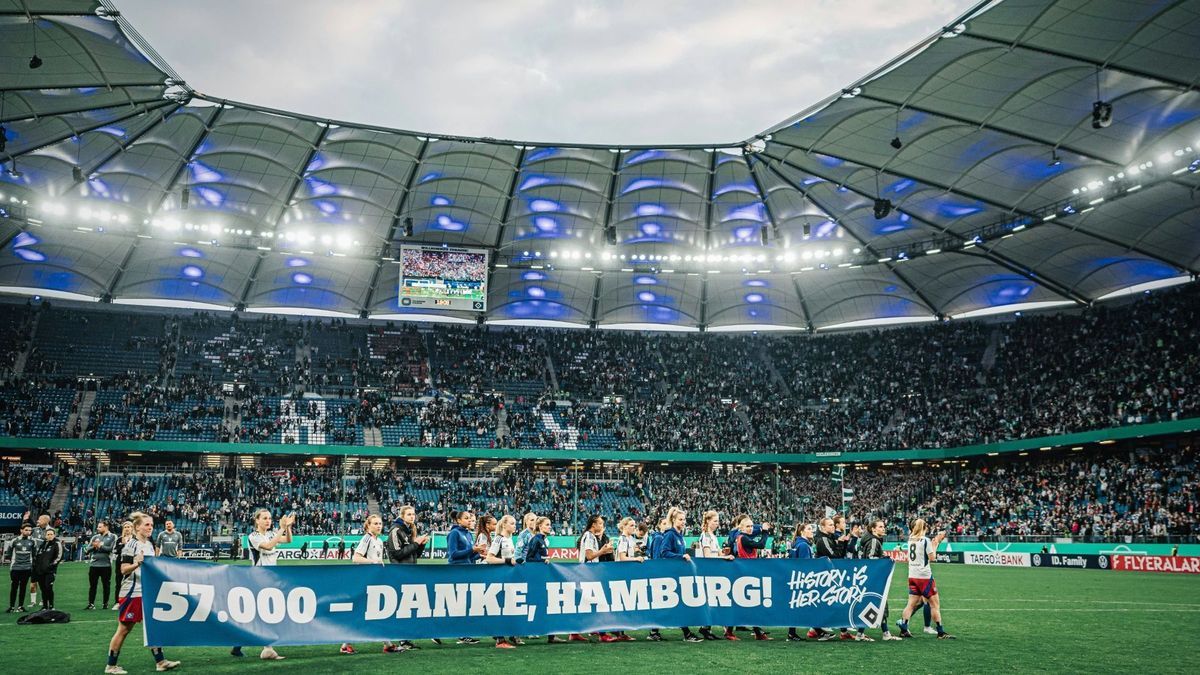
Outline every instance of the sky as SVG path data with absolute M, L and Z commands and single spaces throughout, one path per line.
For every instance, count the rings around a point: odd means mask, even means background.
M 831 95 L 949 23 L 976 0 L 724 0 L 615 1 L 575 0 L 343 0 L 336 2 L 305 0 L 116 0 L 117 7 L 193 89 L 213 96 L 334 119 L 423 132 L 532 141 L 613 144 L 719 144 L 746 140 Z

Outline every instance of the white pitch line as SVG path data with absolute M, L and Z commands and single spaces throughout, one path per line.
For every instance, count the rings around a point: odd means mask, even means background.
M 1200 612 L 1200 608 L 1184 608 L 1170 609 L 1148 608 L 1055 608 L 1051 607 L 1037 608 L 955 608 L 951 607 L 948 611 L 952 614 L 956 612 L 1074 612 L 1085 613 L 1108 612 L 1141 613 L 1195 613 Z
M 1145 605 L 1175 607 L 1200 607 L 1198 603 L 1166 603 L 1150 601 L 1123 601 L 1101 600 L 1057 600 L 1049 601 L 1041 599 L 1030 599 L 995 597 L 991 598 L 952 598 L 951 602 L 1017 602 L 1051 604 L 1114 604 Z

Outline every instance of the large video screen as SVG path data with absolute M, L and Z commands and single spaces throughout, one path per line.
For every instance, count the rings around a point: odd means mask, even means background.
M 402 255 L 399 288 L 399 302 L 401 306 L 434 309 L 481 311 L 486 310 L 488 259 L 486 250 L 476 249 L 448 248 L 429 246 L 402 246 Z

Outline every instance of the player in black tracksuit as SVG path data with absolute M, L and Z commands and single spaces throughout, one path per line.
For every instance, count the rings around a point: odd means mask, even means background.
M 390 562 L 398 564 L 417 564 L 419 559 L 423 554 L 429 539 L 429 534 L 420 534 L 416 521 L 416 513 L 414 507 L 405 504 L 400 511 L 400 517 L 389 532 L 384 548 Z M 410 640 L 399 640 L 398 643 L 402 649 L 420 649 L 417 645 Z M 435 643 L 441 645 L 440 640 L 434 639 Z
M 825 558 L 840 559 L 846 557 L 846 542 L 834 529 L 834 521 L 829 518 L 823 518 L 818 525 L 819 529 L 816 535 L 814 555 L 815 558 Z M 841 629 L 838 635 L 819 627 L 814 627 L 809 633 L 809 637 L 825 641 L 839 638 L 843 640 L 850 640 L 854 639 L 846 627 Z
M 880 559 L 886 557 L 884 546 L 884 538 L 886 534 L 886 527 L 883 520 L 876 519 L 870 523 L 869 531 L 859 540 L 858 557 L 864 559 Z M 887 598 L 883 598 L 883 602 L 881 626 L 884 640 L 900 640 L 900 638 L 891 634 L 888 622 L 888 609 Z M 865 635 L 865 629 L 859 628 L 858 633 L 858 641 L 871 641 L 872 639 Z

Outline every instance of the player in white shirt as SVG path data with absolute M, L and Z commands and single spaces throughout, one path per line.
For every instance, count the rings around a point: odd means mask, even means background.
M 719 526 L 719 513 L 715 510 L 708 510 L 702 516 L 700 537 L 695 548 L 697 558 L 707 558 L 732 560 L 735 558 L 730 554 L 725 554 L 718 537 L 715 533 Z M 711 631 L 712 626 L 703 626 L 699 632 L 701 637 L 706 640 L 717 640 L 721 639 Z M 733 626 L 727 626 L 725 630 L 725 639 L 737 640 Z
M 933 577 L 931 565 L 937 549 L 945 535 L 945 531 L 940 531 L 930 540 L 927 536 L 927 525 L 923 519 L 917 518 L 912 522 L 908 544 L 909 598 L 899 623 L 901 638 L 913 638 L 908 629 L 908 622 L 915 609 L 921 605 L 923 601 L 929 604 L 935 624 L 938 639 L 955 639 L 955 637 L 945 632 L 942 625 L 940 606 L 940 600 Z
M 386 563 L 386 557 L 384 545 L 381 535 L 383 528 L 383 523 L 380 515 L 369 515 L 364 524 L 364 534 L 355 547 L 352 554 L 352 562 L 359 564 L 375 564 L 382 565 Z M 383 653 L 400 653 L 408 649 L 386 640 L 383 645 Z M 355 654 L 356 652 L 353 646 L 348 643 L 343 643 L 340 649 L 341 654 Z
M 490 533 L 491 539 L 485 556 L 482 562 L 486 564 L 516 565 L 515 547 L 512 538 L 516 530 L 516 521 L 512 515 L 504 515 L 498 521 L 494 532 Z M 504 649 L 511 649 L 525 644 L 518 636 L 493 636 L 497 648 Z
M 602 556 L 613 554 L 613 548 L 611 542 L 607 543 L 602 547 L 599 545 L 600 537 L 604 534 L 605 528 L 604 518 L 598 515 L 591 515 L 588 520 L 585 529 L 578 542 L 578 561 L 583 564 L 594 563 L 599 563 Z M 603 632 L 598 632 L 599 640 L 606 643 L 621 641 L 620 637 Z M 591 642 L 587 637 L 577 633 L 571 633 L 569 640 L 574 641 Z
M 253 530 L 248 537 L 250 559 L 253 566 L 276 566 L 279 553 L 278 544 L 289 543 L 294 539 L 292 529 L 295 519 L 294 512 L 281 517 L 278 530 L 272 529 L 272 516 L 269 510 L 260 507 L 252 517 Z M 285 658 L 277 653 L 272 646 L 265 646 L 260 654 L 262 660 L 281 660 Z M 244 656 L 241 646 L 236 646 L 230 652 L 231 656 L 238 657 Z
M 141 512 L 136 512 L 131 515 L 134 537 L 122 547 L 120 558 L 120 572 L 125 576 L 119 591 L 118 628 L 110 641 L 108 659 L 105 673 L 111 675 L 124 675 L 128 672 L 117 664 L 120 650 L 133 627 L 143 619 L 141 568 L 144 559 L 156 555 L 151 538 L 154 527 L 153 518 Z M 161 648 L 148 646 L 155 660 L 157 672 L 171 670 L 179 666 L 181 662 L 166 660 Z
M 616 562 L 644 562 L 645 558 L 638 553 L 637 523 L 632 517 L 625 517 L 618 524 L 619 537 L 616 552 Z

